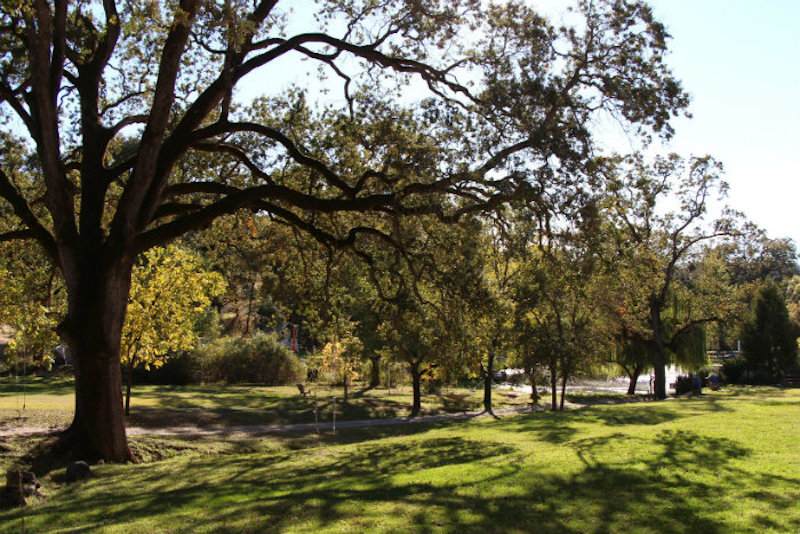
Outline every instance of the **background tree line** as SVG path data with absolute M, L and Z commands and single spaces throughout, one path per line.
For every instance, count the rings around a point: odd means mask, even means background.
M 448 224 L 433 216 L 394 220 L 382 229 L 392 246 L 374 242 L 355 251 L 325 245 L 293 227 L 260 213 L 243 213 L 218 219 L 209 229 L 143 255 L 135 268 L 123 341 L 128 406 L 133 379 L 177 383 L 208 381 L 292 384 L 321 379 L 342 386 L 345 403 L 355 386 L 375 388 L 389 380 L 412 385 L 411 416 L 420 415 L 422 395 L 450 384 L 482 384 L 485 410 L 492 413 L 492 391 L 500 369 L 511 367 L 524 370 L 534 404 L 540 402 L 541 388 L 547 388 L 551 409 L 563 409 L 567 384 L 574 378 L 627 374 L 633 394 L 638 377 L 669 363 L 693 372 L 710 366 L 707 350 L 729 351 L 741 343 L 743 352 L 716 371 L 732 382 L 776 383 L 797 367 L 797 284 L 800 279 L 794 246 L 790 241 L 769 239 L 734 212 L 723 212 L 723 218 L 709 221 L 707 199 L 725 188 L 714 162 L 707 159 L 685 160 L 672 156 L 647 165 L 640 158 L 605 161 L 598 169 L 598 187 L 590 198 L 574 205 L 519 205 Z M 46 268 L 47 261 L 36 247 L 4 246 L 3 262 L 3 322 L 16 330 L 15 342 L 6 353 L 6 366 L 25 357 L 32 367 L 48 365 L 56 339 L 53 330 L 64 310 L 63 288 Z M 668 209 L 678 198 L 690 203 L 673 212 Z

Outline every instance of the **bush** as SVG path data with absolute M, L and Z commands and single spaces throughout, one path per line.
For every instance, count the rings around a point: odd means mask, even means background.
M 763 367 L 756 367 L 744 357 L 739 356 L 724 362 L 721 369 L 721 373 L 724 381 L 730 384 L 765 385 L 773 385 L 779 382 L 780 378 L 775 376 L 767 369 Z
M 141 367 L 137 367 L 134 371 L 134 382 L 138 384 L 181 385 L 186 385 L 199 383 L 202 381 L 201 370 L 201 366 L 197 355 L 193 352 L 183 352 L 173 355 L 167 359 L 163 366 L 158 368 L 147 371 Z
M 682 375 L 677 377 L 676 376 L 675 386 L 675 390 L 677 395 L 681 395 L 693 391 L 693 380 L 688 376 Z
M 424 394 L 435 395 L 440 394 L 444 385 L 442 380 L 439 378 L 431 378 L 423 381 Z
M 527 373 L 521 372 L 523 373 L 515 373 L 510 375 L 507 380 L 509 384 L 519 387 L 522 386 L 530 386 L 530 379 Z
M 304 381 L 306 376 L 305 367 L 295 354 L 279 341 L 274 334 L 258 334 L 249 338 L 233 337 L 223 337 L 199 348 L 194 353 L 199 365 L 201 378 L 205 382 L 248 383 L 258 383 L 268 385 L 285 385 Z
M 676 394 L 680 395 L 691 392 L 701 393 L 704 378 L 702 374 L 697 373 L 689 376 L 683 375 L 676 378 L 675 386 Z
M 721 368 L 721 374 L 725 383 L 732 384 L 740 384 L 744 383 L 747 369 L 747 361 L 741 356 L 737 356 L 737 357 L 724 361 Z

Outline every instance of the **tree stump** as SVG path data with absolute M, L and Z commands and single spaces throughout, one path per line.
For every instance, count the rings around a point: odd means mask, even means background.
M 91 470 L 89 465 L 84 461 L 75 461 L 67 466 L 65 476 L 66 481 L 70 483 L 86 479 L 91 476 Z
M 6 474 L 6 480 L 5 497 L 9 504 L 13 506 L 26 506 L 30 497 L 40 496 L 39 490 L 41 486 L 34 473 L 17 469 L 10 469 Z

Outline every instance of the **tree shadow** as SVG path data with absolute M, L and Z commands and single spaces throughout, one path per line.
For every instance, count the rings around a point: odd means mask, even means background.
M 653 398 L 647 395 L 638 394 L 634 395 L 628 395 L 608 393 L 568 393 L 566 397 L 569 402 L 580 404 L 585 406 L 604 405 L 611 405 L 637 403 L 648 402 L 653 402 Z
M 209 531 L 278 531 L 301 524 L 309 529 L 359 526 L 361 530 L 381 530 L 476 532 L 523 531 L 529 529 L 544 533 L 611 532 L 634 530 L 645 532 L 727 532 L 732 528 L 710 513 L 725 505 L 725 489 L 732 479 L 742 486 L 795 488 L 782 494 L 764 489 L 742 497 L 759 501 L 765 509 L 748 523 L 736 524 L 737 531 L 755 533 L 765 528 L 783 529 L 800 527 L 797 519 L 780 520 L 780 513 L 797 502 L 800 480 L 746 472 L 731 463 L 751 453 L 731 440 L 708 437 L 685 431 L 666 431 L 659 433 L 652 448 L 639 459 L 651 468 L 638 470 L 614 455 L 614 447 L 638 439 L 617 433 L 576 441 L 572 445 L 584 466 L 569 473 L 525 469 L 525 457 L 514 447 L 497 442 L 451 437 L 433 437 L 395 443 L 376 443 L 309 457 L 300 464 L 292 452 L 257 456 L 232 456 L 221 459 L 197 458 L 167 467 L 132 471 L 112 467 L 108 475 L 92 481 L 90 488 L 67 487 L 58 498 L 41 506 L 43 517 L 62 517 L 71 525 L 87 529 L 109 520 L 116 524 L 183 510 L 199 510 L 203 517 L 183 517 L 184 521 L 170 526 L 177 532 L 192 532 L 200 526 Z M 396 510 L 403 521 L 387 523 L 386 510 Z M 20 519 L 20 512 L 0 516 L 10 526 Z M 45 519 L 29 518 L 29 528 L 36 528 Z
M 471 395 L 467 393 L 449 392 L 441 392 L 436 396 L 441 404 L 443 412 L 451 413 L 466 412 L 475 410 L 479 408 L 481 403 Z
M 556 444 L 564 443 L 570 440 L 578 431 L 577 424 L 602 424 L 612 428 L 617 426 L 638 425 L 655 425 L 676 420 L 682 416 L 673 410 L 657 406 L 639 407 L 635 410 L 604 410 L 600 408 L 590 408 L 560 412 L 547 411 L 543 412 L 523 414 L 501 423 L 504 428 L 520 432 L 530 433 L 538 440 Z
M 159 402 L 154 406 L 133 406 L 128 421 L 128 425 L 146 428 L 160 428 L 191 425 L 203 428 L 244 425 L 280 425 L 310 423 L 315 423 L 315 408 L 319 422 L 331 422 L 335 407 L 337 421 L 388 418 L 406 416 L 410 410 L 407 404 L 391 399 L 363 396 L 352 402 L 345 403 L 340 400 L 335 403 L 329 398 L 317 399 L 316 406 L 313 398 L 298 396 L 255 399 L 244 396 L 231 398 L 220 396 L 224 401 L 210 403 L 208 398 L 194 401 L 185 397 L 174 403 L 155 395 Z
M 30 375 L 26 376 L 19 376 L 16 380 L 14 377 L 4 376 L 0 379 L 0 397 L 9 397 L 22 395 L 23 393 L 30 396 L 37 395 L 54 395 L 58 396 L 70 394 L 74 392 L 74 380 L 69 377 L 62 376 L 44 377 Z

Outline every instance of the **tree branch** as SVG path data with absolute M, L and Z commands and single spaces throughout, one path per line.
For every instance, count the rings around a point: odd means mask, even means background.
M 56 244 L 54 238 L 33 213 L 24 197 L 19 192 L 6 174 L 0 169 L 0 196 L 8 201 L 17 216 L 28 228 L 26 231 L 36 238 L 51 257 L 59 264 Z
M 27 230 L 18 230 L 0 233 L 0 242 L 5 242 L 19 240 L 27 240 L 36 239 L 34 234 L 31 230 L 25 229 Z

